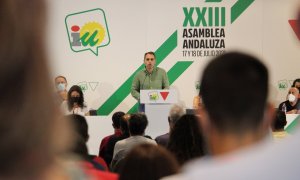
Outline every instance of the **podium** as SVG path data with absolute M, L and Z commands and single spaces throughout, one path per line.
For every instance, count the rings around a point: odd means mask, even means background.
M 146 130 L 146 135 L 150 135 L 153 139 L 159 135 L 165 134 L 165 133 L 169 132 L 169 128 L 168 117 L 170 109 L 173 104 L 178 102 L 178 98 L 177 91 L 174 89 L 169 89 L 161 90 L 152 89 L 148 90 L 141 90 L 140 93 L 140 102 L 141 104 L 145 104 L 145 114 L 147 115 L 148 121 L 148 126 Z

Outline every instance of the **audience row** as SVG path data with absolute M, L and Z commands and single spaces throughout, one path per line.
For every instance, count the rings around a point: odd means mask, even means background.
M 89 138 L 88 127 L 84 117 L 76 114 L 87 115 L 84 104 L 83 95 L 80 88 L 75 87 L 66 94 L 66 90 L 61 93 L 67 112 L 73 115 L 64 117 L 52 98 L 51 86 L 49 80 L 45 42 L 46 2 L 42 0 L 21 1 L 11 0 L 1 0 L 0 5 L 0 12 L 4 15 L 0 17 L 0 31 L 3 36 L 0 49 L 1 65 L 0 85 L 5 89 L 2 93 L 1 106 L 0 141 L 1 145 L 0 152 L 1 163 L 0 168 L 0 179 L 49 180 L 65 179 L 140 180 L 152 180 L 163 179 L 167 180 L 230 179 L 299 179 L 299 132 L 295 134 L 293 138 L 287 138 L 281 143 L 270 143 L 270 128 L 275 118 L 275 109 L 268 99 L 268 87 L 269 79 L 267 67 L 256 58 L 242 53 L 227 53 L 212 60 L 204 70 L 200 81 L 201 105 L 198 109 L 197 116 L 180 113 L 176 119 L 172 112 L 169 118 L 170 126 L 170 132 L 162 146 L 156 144 L 161 138 L 152 139 L 144 133 L 148 123 L 146 115 L 142 114 L 118 115 L 120 131 L 118 135 L 108 138 L 100 154 L 103 158 L 89 155 L 86 143 Z M 273 125 L 274 131 L 283 131 L 284 121 Z M 292 96 L 288 97 L 289 101 L 299 98 L 291 92 Z M 277 117 L 284 119 L 285 112 Z M 279 109 L 288 112 L 287 108 Z

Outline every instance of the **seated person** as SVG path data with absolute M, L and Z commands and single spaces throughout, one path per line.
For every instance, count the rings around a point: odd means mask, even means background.
M 58 103 L 61 104 L 62 102 L 67 100 L 67 95 L 68 91 L 66 90 L 67 88 L 67 79 L 63 76 L 60 75 L 60 76 L 55 77 L 54 81 L 56 89 L 57 99 Z
M 99 156 L 103 157 L 104 159 L 104 154 L 106 147 L 107 149 L 107 144 L 110 138 L 111 139 L 113 137 L 117 136 L 121 136 L 122 134 L 120 127 L 120 122 L 121 118 L 126 114 L 124 112 L 118 111 L 119 112 L 115 112 L 112 117 L 112 125 L 114 129 L 114 134 L 109 135 L 105 137 L 101 140 L 101 142 L 99 150 Z
M 199 95 L 198 95 L 194 97 L 193 100 L 193 107 L 194 109 L 198 109 L 201 103 L 201 100 Z
M 272 125 L 273 137 L 273 138 L 275 141 L 280 140 L 288 136 L 288 133 L 284 130 L 284 126 L 285 127 L 287 123 L 286 116 L 284 112 L 280 110 L 277 110 L 275 119 Z
M 141 144 L 132 149 L 128 154 L 124 160 L 122 165 L 120 167 L 120 180 L 157 180 L 165 176 L 171 175 L 177 173 L 179 170 L 179 166 L 174 158 L 165 148 L 150 144 Z
M 291 87 L 289 90 L 287 98 L 288 100 L 285 101 L 281 103 L 280 104 L 278 108 L 278 109 L 282 111 L 286 111 L 287 114 L 295 114 L 300 112 L 300 102 L 298 97 L 299 95 L 299 90 L 295 87 Z
M 176 122 L 180 119 L 181 116 L 185 114 L 184 109 L 180 106 L 176 104 L 171 107 L 168 118 L 169 128 L 169 132 L 165 134 L 159 136 L 155 138 L 155 142 L 156 141 L 158 145 L 164 146 L 166 148 L 168 144 L 170 135 L 170 133 L 174 127 Z
M 298 78 L 299 79 L 295 79 L 293 82 L 292 86 L 290 87 L 296 87 L 299 91 L 300 93 L 300 79 Z M 300 99 L 300 96 L 299 97 Z
M 198 157 L 203 157 L 207 153 L 205 141 L 199 123 L 198 125 L 198 120 L 197 116 L 189 114 L 182 116 L 178 119 L 173 128 L 170 134 L 170 137 L 167 149 L 173 154 L 178 161 L 180 165 L 184 164 L 188 161 Z
M 139 114 L 132 114 L 128 122 L 130 137 L 126 139 L 119 141 L 115 144 L 113 156 L 113 159 L 111 163 L 112 170 L 114 170 L 114 166 L 117 165 L 118 162 L 123 159 L 128 152 L 129 151 L 134 147 L 137 145 L 145 143 L 154 144 L 158 144 L 153 140 L 146 137 L 144 137 L 145 130 L 148 124 L 148 121 L 146 115 L 141 113 L 137 113 Z
M 75 143 L 73 148 L 72 151 L 83 159 L 86 163 L 90 163 L 95 169 L 102 170 L 108 170 L 108 168 L 105 162 L 102 158 L 93 155 L 89 155 L 88 152 L 87 146 L 86 144 L 89 138 L 88 129 L 88 125 L 86 120 L 84 116 L 73 114 L 72 115 L 68 115 L 67 118 L 69 118 L 74 128 L 75 132 Z
M 123 116 L 122 117 L 120 120 L 120 128 L 121 132 L 122 132 L 120 136 L 114 136 L 109 139 L 107 143 L 107 147 L 104 150 L 103 156 L 100 156 L 104 159 L 108 166 L 110 165 L 113 157 L 114 148 L 116 143 L 119 141 L 120 141 L 129 137 L 128 120 L 130 119 L 130 115 L 128 114 L 127 114 Z
M 68 92 L 68 96 L 66 101 L 63 102 L 61 106 L 62 110 L 65 115 L 72 114 L 78 114 L 83 116 L 88 115 L 89 115 L 89 111 L 87 106 L 84 102 L 84 98 L 83 93 L 80 87 L 76 85 L 73 85 Z

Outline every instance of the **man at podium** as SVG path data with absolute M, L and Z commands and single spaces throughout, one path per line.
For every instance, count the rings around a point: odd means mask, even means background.
M 144 56 L 144 59 L 145 69 L 142 70 L 138 72 L 137 73 L 134 78 L 132 84 L 131 91 L 131 95 L 139 102 L 138 111 L 141 112 L 145 112 L 144 104 L 140 104 L 140 90 L 147 89 L 169 89 L 169 81 L 165 70 L 161 68 L 157 67 L 155 67 L 156 61 L 156 57 L 154 52 L 146 52 Z

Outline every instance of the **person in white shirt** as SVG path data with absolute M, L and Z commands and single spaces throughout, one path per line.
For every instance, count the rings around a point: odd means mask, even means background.
M 67 100 L 67 93 L 68 93 L 67 89 L 67 85 L 68 85 L 66 77 L 60 75 L 56 77 L 55 77 L 54 81 L 56 90 L 57 98 L 59 102 L 60 105 L 62 102 Z
M 82 91 L 80 87 L 76 85 L 73 85 L 68 92 L 68 96 L 67 100 L 64 101 L 61 106 L 62 108 L 63 113 L 66 115 L 72 114 L 76 114 L 86 116 L 84 115 L 89 115 L 89 111 L 87 106 L 84 101 L 84 96 Z
M 268 71 L 265 65 L 260 62 L 259 60 L 252 56 L 240 53 L 232 52 L 218 57 L 211 61 L 205 69 L 203 73 L 200 89 L 204 106 L 199 109 L 199 120 L 206 140 L 210 155 L 209 157 L 196 160 L 185 167 L 182 174 L 165 179 L 168 180 L 175 180 L 180 179 L 184 180 L 209 179 L 231 179 L 231 177 L 239 177 L 236 179 L 248 179 L 244 175 L 239 172 L 240 168 L 235 169 L 232 173 L 236 173 L 237 175 L 226 174 L 223 170 L 241 158 L 240 153 L 247 157 L 247 151 L 256 150 L 253 145 L 264 144 L 269 140 L 271 143 L 271 139 L 268 139 L 270 126 L 274 118 L 274 108 L 271 103 L 267 103 L 268 91 Z M 256 173 L 255 169 L 252 173 Z M 279 161 L 278 166 L 281 166 Z
M 157 145 L 157 143 L 153 140 L 144 136 L 146 127 L 147 127 L 148 123 L 147 116 L 143 113 L 136 113 L 138 114 L 133 114 L 131 115 L 129 120 L 128 121 L 128 125 L 129 129 L 130 137 L 123 140 L 119 141 L 115 144 L 113 156 L 113 159 L 111 163 L 111 166 L 113 170 L 115 169 L 115 165 L 119 163 L 131 149 L 137 145 L 146 143 L 150 144 L 154 144 Z

